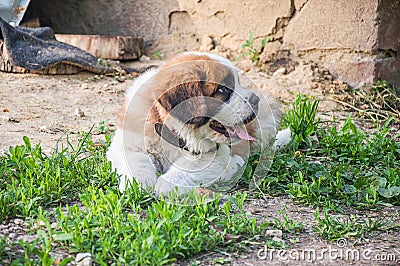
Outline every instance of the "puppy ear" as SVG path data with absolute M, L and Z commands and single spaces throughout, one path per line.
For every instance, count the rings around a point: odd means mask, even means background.
M 170 115 L 178 119 L 182 122 L 196 126 L 200 126 L 205 124 L 209 119 L 207 112 L 207 105 L 205 97 L 203 95 L 203 90 L 202 86 L 204 86 L 203 82 L 199 81 L 194 82 L 189 82 L 178 85 L 162 94 L 158 101 L 169 114 Z

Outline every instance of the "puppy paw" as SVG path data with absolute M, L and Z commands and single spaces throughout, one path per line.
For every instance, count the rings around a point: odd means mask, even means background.
M 232 157 L 232 161 L 233 159 L 236 163 L 238 165 L 241 167 L 243 167 L 245 163 L 245 161 L 241 156 L 237 155 L 233 155 Z
M 184 194 L 191 190 L 192 188 L 184 184 L 184 181 L 175 177 L 179 177 L 179 173 L 174 177 L 176 178 L 169 178 L 174 175 L 172 174 L 174 173 L 166 173 L 158 178 L 157 182 L 154 188 L 154 191 L 157 197 L 159 197 L 162 195 L 167 198 L 172 191 L 174 195 L 177 195 L 179 196 Z

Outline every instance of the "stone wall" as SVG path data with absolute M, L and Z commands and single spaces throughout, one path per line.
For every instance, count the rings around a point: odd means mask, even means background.
M 279 0 L 245 0 L 241 1 L 221 0 L 74 0 L 67 1 L 59 0 L 48 1 L 44 0 L 32 0 L 31 5 L 26 15 L 26 19 L 39 17 L 43 24 L 53 27 L 56 33 L 119 35 L 131 35 L 144 38 L 148 55 L 157 50 L 168 56 L 184 51 L 196 49 L 224 51 L 229 49 L 234 55 L 238 54 L 240 46 L 248 37 L 250 32 L 254 33 L 257 46 L 265 36 L 270 36 L 270 41 L 264 50 L 266 54 L 289 49 L 295 56 L 318 62 L 328 68 L 335 77 L 345 80 L 354 86 L 372 82 L 378 79 L 385 79 L 400 86 L 400 60 L 398 56 L 400 45 L 400 0 Z

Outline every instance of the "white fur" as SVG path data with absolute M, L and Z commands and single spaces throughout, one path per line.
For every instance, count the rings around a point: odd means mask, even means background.
M 159 68 L 149 70 L 136 79 L 126 94 L 127 105 L 125 112 L 124 124 L 118 127 L 113 140 L 107 154 L 107 158 L 111 161 L 113 166 L 121 176 L 119 186 L 121 192 L 125 191 L 134 178 L 145 188 L 154 189 L 157 195 L 162 194 L 166 195 L 177 187 L 180 194 L 184 194 L 197 187 L 218 187 L 218 183 L 235 183 L 242 171 L 249 153 L 265 148 L 273 143 L 280 120 L 281 113 L 275 102 L 269 97 L 259 91 L 255 92 L 242 88 L 238 79 L 238 73 L 230 61 L 220 56 L 203 53 L 191 53 L 198 55 L 205 55 L 231 68 L 235 78 L 235 89 L 229 103 L 221 107 L 213 118 L 225 125 L 232 126 L 236 125 L 250 114 L 252 110 L 246 102 L 252 93 L 256 93 L 267 106 L 260 106 L 255 120 L 250 123 L 255 123 L 255 136 L 257 141 L 250 143 L 241 139 L 230 146 L 226 143 L 226 137 L 209 128 L 209 123 L 196 129 L 185 124 L 172 116 L 168 116 L 164 123 L 169 128 L 176 131 L 186 141 L 189 152 L 168 143 L 158 136 L 154 131 L 148 115 L 152 106 L 160 96 L 150 88 L 160 70 Z
M 274 143 L 274 150 L 277 150 L 281 148 L 289 143 L 291 139 L 291 132 L 289 128 L 282 130 L 277 133 L 275 142 Z

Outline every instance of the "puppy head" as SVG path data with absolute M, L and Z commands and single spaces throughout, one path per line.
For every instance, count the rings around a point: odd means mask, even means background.
M 257 115 L 259 99 L 255 93 L 242 87 L 239 82 L 237 71 L 229 60 L 219 56 L 199 53 L 188 53 L 171 60 L 164 65 L 156 76 L 153 83 L 162 90 L 161 94 L 154 106 L 152 112 L 155 118 L 185 141 L 190 150 L 203 153 L 206 148 L 199 143 L 232 143 L 242 139 L 251 141 L 256 140 L 246 130 L 245 125 L 253 120 Z

